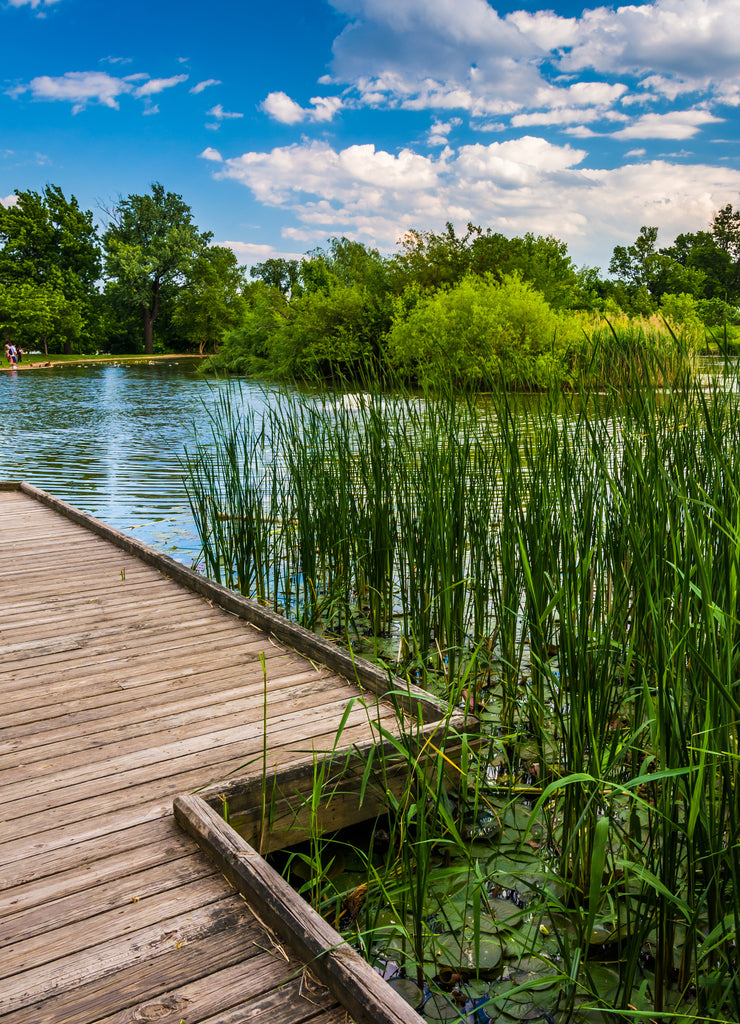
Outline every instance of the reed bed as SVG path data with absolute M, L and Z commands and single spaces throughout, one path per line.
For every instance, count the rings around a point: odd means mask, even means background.
M 453 798 L 440 784 L 440 771 L 410 769 L 409 807 L 432 809 L 392 835 L 389 869 L 418 849 L 428 860 L 373 885 L 405 894 L 401 919 L 412 913 L 407 955 L 418 967 L 434 915 L 420 897 L 456 852 L 469 883 L 471 921 L 504 898 L 535 924 L 524 947 L 509 935 L 505 944 L 546 964 L 557 983 L 539 988 L 541 1010 L 563 1020 L 740 1021 L 737 936 L 740 923 L 740 689 L 738 665 L 740 590 L 740 418 L 735 374 L 699 379 L 684 371 L 663 388 L 643 383 L 644 367 L 618 391 L 531 396 L 514 404 L 504 395 L 362 393 L 278 397 L 261 418 L 225 398 L 214 414 L 212 437 L 197 445 L 187 458 L 188 488 L 210 575 L 310 626 L 368 650 L 395 670 L 477 709 L 490 735 L 482 750 L 466 755 L 464 783 Z M 480 852 L 481 820 L 500 824 L 495 843 L 514 841 L 522 878 L 494 885 L 497 867 Z M 607 958 L 619 967 L 607 994 L 596 968 Z M 370 919 L 355 925 L 365 947 L 374 948 Z

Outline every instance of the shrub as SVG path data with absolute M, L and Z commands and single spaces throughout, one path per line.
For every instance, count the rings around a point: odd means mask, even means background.
M 499 285 L 490 274 L 483 277 L 468 276 L 452 288 L 421 298 L 414 304 L 397 301 L 393 324 L 386 338 L 389 361 L 404 374 L 414 379 L 432 384 L 448 381 L 465 384 L 493 382 L 516 388 L 539 389 L 561 383 L 568 378 L 570 348 L 581 345 L 581 332 L 577 320 L 555 313 L 541 294 L 517 276 L 505 277 Z

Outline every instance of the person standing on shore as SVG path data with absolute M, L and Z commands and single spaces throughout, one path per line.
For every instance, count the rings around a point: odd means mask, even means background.
M 16 366 L 17 360 L 17 351 L 15 345 L 11 343 L 8 347 L 8 355 L 11 367 L 12 368 Z

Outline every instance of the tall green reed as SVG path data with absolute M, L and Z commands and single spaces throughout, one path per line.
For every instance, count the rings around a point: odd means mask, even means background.
M 658 364 L 630 338 L 618 389 L 526 398 L 516 409 L 508 396 L 469 397 L 376 392 L 275 398 L 263 422 L 238 421 L 227 406 L 215 414 L 213 441 L 200 444 L 189 460 L 189 491 L 211 573 L 311 625 L 356 641 L 365 631 L 377 653 L 421 682 L 441 678 L 455 702 L 499 697 L 501 731 L 514 769 L 521 745 L 532 739 L 537 754 L 525 767 L 537 773 L 541 795 L 534 814 L 546 824 L 546 866 L 562 883 L 556 897 L 543 885 L 542 905 L 553 914 L 564 966 L 565 1012 L 573 1006 L 596 922 L 611 935 L 622 965 L 617 1005 L 660 1017 L 676 1011 L 696 1020 L 740 1012 L 737 984 L 740 694 L 738 690 L 738 579 L 740 555 L 740 425 L 737 377 L 708 380 L 685 373 L 686 360 Z M 401 862 L 406 909 L 414 899 L 417 865 Z M 447 808 L 446 796 L 432 787 L 428 806 Z M 419 952 L 425 933 L 421 923 L 409 941 Z M 667 387 L 644 383 L 652 374 Z M 460 840 L 449 827 L 444 841 Z

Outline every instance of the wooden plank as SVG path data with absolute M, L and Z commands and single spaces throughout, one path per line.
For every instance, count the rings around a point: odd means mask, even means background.
M 200 1024 L 301 1024 L 315 1019 L 320 1008 L 306 996 L 302 996 L 302 979 L 296 979 L 286 983 L 280 989 L 275 989 L 232 1009 L 204 1019 Z
M 154 864 L 137 871 L 135 858 L 118 859 L 118 873 L 104 882 L 93 884 L 90 877 L 78 872 L 78 890 L 53 901 L 46 900 L 43 905 L 16 912 L 2 925 L 3 947 L 43 934 L 56 948 L 56 933 L 62 928 L 111 911 L 121 911 L 133 903 L 138 903 L 171 890 L 179 889 L 187 883 L 214 877 L 215 869 L 196 852 L 178 858 L 162 859 L 161 853 Z
M 422 1024 L 422 1018 L 390 987 L 372 969 L 286 882 L 198 796 L 178 797 L 175 806 L 175 814 L 178 822 L 201 846 L 256 910 L 263 922 L 293 947 L 304 962 L 311 964 L 311 970 L 332 992 L 360 1024 Z
M 88 949 L 101 947 L 107 943 L 164 923 L 188 910 L 195 911 L 219 902 L 231 896 L 231 891 L 225 880 L 218 875 L 208 874 L 204 877 L 189 878 L 171 890 L 164 890 L 136 901 L 130 897 L 126 902 L 114 904 L 114 908 L 89 917 L 84 928 L 80 928 L 79 921 L 57 927 L 51 914 L 49 918 L 47 931 L 41 934 L 32 934 L 4 945 L 0 965 L 0 979 L 4 979 L 2 988 L 11 983 L 7 980 L 22 971 L 30 962 L 39 965 L 83 952 Z
M 31 966 L 4 980 L 0 990 L 0 1014 L 18 1010 L 61 992 L 72 991 L 96 979 L 110 978 L 123 970 L 139 970 L 140 965 L 156 954 L 181 949 L 190 942 L 226 928 L 234 928 L 244 925 L 244 912 L 233 897 L 196 908 L 191 908 L 164 921 L 153 924 L 129 935 L 78 951 L 50 962 Z
M 227 735 L 242 737 L 246 722 L 254 724 L 262 715 L 264 700 L 261 693 L 251 697 L 219 702 L 216 709 L 200 708 L 198 712 L 147 720 L 145 729 L 136 724 L 128 731 L 123 724 L 97 736 L 91 735 L 74 744 L 65 740 L 56 751 L 48 752 L 45 747 L 31 757 L 26 750 L 10 755 L 23 763 L 4 769 L 7 778 L 3 792 L 8 800 L 23 796 L 28 783 L 37 780 L 44 783 L 46 791 L 35 804 L 27 800 L 24 805 L 28 813 L 41 806 L 50 807 L 59 803 L 58 799 L 46 800 L 51 791 L 95 779 L 98 795 L 108 791 L 96 781 L 111 775 L 111 767 L 116 771 L 116 759 L 126 758 L 128 764 L 137 752 L 144 764 L 151 750 L 157 760 L 169 760 L 174 743 L 181 744 L 188 740 L 197 741 L 199 748 L 229 742 Z M 282 720 L 291 715 L 294 722 L 302 712 L 312 720 L 317 715 L 316 702 L 323 697 L 326 711 L 338 711 L 349 703 L 346 693 L 337 692 L 335 684 L 330 678 L 308 691 L 305 687 L 290 686 L 281 691 L 269 690 L 269 706 L 279 705 Z M 227 727 L 234 722 L 240 722 L 236 733 Z M 267 721 L 271 731 L 277 720 L 271 716 Z M 4 813 L 0 802 L 0 816 Z
M 105 1024 L 125 1024 L 148 1019 L 166 1018 L 166 1010 L 172 1010 L 175 1021 L 186 1019 L 188 1024 L 194 1024 L 248 1004 L 254 1007 L 271 992 L 277 991 L 295 1015 L 296 1020 L 304 1019 L 307 1012 L 313 1016 L 322 1003 L 331 1005 L 334 1001 L 326 991 L 317 994 L 321 1002 L 312 1006 L 301 993 L 300 976 L 303 965 L 297 960 L 283 957 L 279 951 L 262 952 L 243 963 L 232 966 L 168 991 L 166 995 L 143 1001 L 104 1018 Z M 289 981 L 290 976 L 297 973 L 300 978 Z
M 224 750 L 224 760 L 214 759 L 212 764 L 198 767 L 139 786 L 118 791 L 115 810 L 98 811 L 98 801 L 86 799 L 25 818 L 13 828 L 23 833 L 0 843 L 0 868 L 18 862 L 24 864 L 30 853 L 39 854 L 56 850 L 70 843 L 80 843 L 103 836 L 110 830 L 119 830 L 164 816 L 169 812 L 171 801 L 177 793 L 214 784 L 236 772 L 243 773 L 249 765 L 257 772 L 261 763 L 261 746 L 251 758 L 244 758 L 242 746 Z M 283 745 L 270 745 L 266 768 L 268 772 L 312 756 L 311 744 L 298 748 L 288 729 L 288 737 Z M 331 751 L 337 735 L 330 723 L 325 732 L 311 739 L 316 757 Z M 346 727 L 341 740 L 348 746 L 367 738 L 368 725 L 364 722 L 352 727 Z M 8 877 L 7 868 L 2 875 Z
M 237 633 L 220 640 L 217 649 L 209 645 L 207 662 L 196 641 L 178 641 L 175 646 L 159 643 L 155 651 L 130 654 L 124 657 L 98 658 L 96 662 L 70 663 L 63 667 L 55 664 L 44 670 L 35 665 L 32 674 L 27 666 L 13 673 L 4 673 L 7 688 L 12 687 L 21 703 L 38 697 L 41 704 L 53 703 L 55 694 L 64 699 L 74 697 L 76 692 L 106 693 L 130 689 L 138 685 L 138 679 L 175 679 L 183 673 L 195 674 L 204 670 L 231 666 L 234 658 L 241 659 L 242 665 L 258 662 L 261 651 L 268 657 L 271 650 L 278 650 L 283 655 L 291 653 L 288 649 L 260 636 L 254 639 Z M 295 662 L 305 665 L 307 660 L 294 655 Z M 13 695 L 10 691 L 9 703 Z
M 146 834 L 132 827 L 116 842 L 112 835 L 107 837 L 115 847 L 115 852 L 99 854 L 93 843 L 85 844 L 84 850 L 78 848 L 71 867 L 68 862 L 56 863 L 52 855 L 44 857 L 37 873 L 30 872 L 30 877 L 23 878 L 14 886 L 0 890 L 0 918 L 25 913 L 37 907 L 54 906 L 55 920 L 60 921 L 61 904 L 64 899 L 81 891 L 92 892 L 95 888 L 129 875 L 133 876 L 162 864 L 177 864 L 185 858 L 193 857 L 196 847 L 177 829 L 165 830 L 158 821 L 154 832 L 148 825 Z M 139 838 L 130 834 L 139 832 Z M 64 852 L 70 855 L 67 847 Z
M 63 713 L 63 708 L 54 707 L 59 712 L 55 718 L 45 714 L 46 708 L 34 709 L 34 717 L 3 731 L 7 739 L 0 741 L 0 771 L 14 765 L 18 750 L 22 749 L 25 765 L 39 759 L 48 759 L 72 751 L 98 747 L 110 742 L 153 734 L 155 726 L 168 729 L 196 722 L 209 717 L 213 720 L 263 706 L 259 696 L 251 686 L 243 685 L 220 691 L 205 692 L 202 681 L 188 688 L 176 687 L 177 699 L 157 705 L 142 701 L 137 693 L 124 702 Z M 303 672 L 295 671 L 294 662 L 288 660 L 285 674 L 278 675 L 271 664 L 269 691 L 271 701 L 282 699 L 282 693 L 289 688 L 307 689 L 306 684 L 310 683 L 311 693 L 317 696 L 336 689 L 336 678 L 327 671 L 321 673 L 312 668 Z
M 348 653 L 293 622 L 209 580 L 168 557 L 160 554 L 117 530 L 75 509 L 70 505 L 27 483 L 21 483 L 21 490 L 56 511 L 151 565 L 190 589 L 286 643 L 296 650 L 347 676 L 373 692 L 386 693 L 391 684 L 409 709 L 415 712 L 417 708 L 428 721 L 438 717 L 446 711 L 443 703 L 409 682 L 397 678 L 390 681 L 387 673 L 365 660 Z
M 13 618 L 24 641 L 55 636 L 65 635 L 69 632 L 71 616 L 77 629 L 90 623 L 104 622 L 113 624 L 154 621 L 160 623 L 182 618 L 184 613 L 195 607 L 194 598 L 187 593 L 153 594 L 151 587 L 147 586 L 139 597 L 128 592 L 124 598 L 114 601 L 109 596 L 104 600 L 88 596 L 84 605 L 80 606 L 78 598 L 72 597 L 52 603 L 46 601 L 41 604 L 37 601 L 27 603 L 14 602 L 12 609 Z M 32 611 L 33 617 L 29 623 L 28 616 Z M 162 601 L 166 596 L 166 604 Z
M 52 772 L 38 762 L 8 773 L 9 782 L 0 789 L 0 816 L 9 819 L 20 813 L 26 818 L 36 813 L 82 799 L 101 800 L 105 794 L 178 773 L 181 769 L 218 764 L 213 752 L 225 748 L 249 756 L 262 750 L 263 740 L 255 729 L 262 726 L 261 703 L 254 704 L 260 713 L 256 721 L 244 721 L 232 727 L 207 732 L 199 722 L 194 734 L 183 738 L 157 733 L 153 742 L 138 749 L 123 744 L 120 752 L 109 753 L 107 746 L 101 749 L 99 758 L 87 757 L 78 765 Z M 337 722 L 349 702 L 346 693 L 339 693 L 318 707 L 308 694 L 303 701 L 280 701 L 276 712 L 268 707 L 267 724 L 268 740 L 271 744 L 277 735 L 290 730 L 297 742 L 304 743 L 319 732 L 329 736 L 325 728 L 306 728 L 320 722 L 332 711 Z M 358 704 L 350 715 L 367 719 L 368 711 L 360 698 L 349 698 Z M 36 778 L 43 782 L 44 791 L 28 797 L 28 782 Z M 391 709 L 383 708 L 376 713 L 385 719 L 391 718 Z M 8 838 L 15 834 L 12 824 L 4 833 Z M 218 757 L 229 757 L 223 752 Z
M 48 638 L 42 641 L 19 641 L 5 645 L 4 669 L 11 672 L 18 664 L 41 665 L 52 659 L 54 664 L 79 657 L 78 652 L 82 651 L 86 659 L 104 655 L 112 656 L 120 652 L 132 652 L 162 638 L 162 632 L 158 624 L 148 625 L 129 624 L 124 627 L 113 625 L 96 627 L 80 632 L 71 631 L 64 636 Z M 198 619 L 168 630 L 166 634 L 168 642 L 174 639 L 188 640 L 204 646 L 218 642 L 219 637 L 235 633 L 233 622 L 202 614 Z
M 19 741 L 28 735 L 39 737 L 39 744 L 49 742 L 44 732 L 62 730 L 68 722 L 78 729 L 85 723 L 127 714 L 132 706 L 140 708 L 144 714 L 157 710 L 158 702 L 167 707 L 167 696 L 179 698 L 177 702 L 184 704 L 197 694 L 201 699 L 215 701 L 234 693 L 249 694 L 255 691 L 255 667 L 259 662 L 259 654 L 264 653 L 270 675 L 271 685 L 282 687 L 283 682 L 306 682 L 338 677 L 329 670 L 307 667 L 304 659 L 299 659 L 287 652 L 270 647 L 254 652 L 237 648 L 228 650 L 228 656 L 222 651 L 208 664 L 175 665 L 176 670 L 159 668 L 131 676 L 126 683 L 111 681 L 110 676 L 89 683 L 61 684 L 50 692 L 37 692 L 8 703 L 5 707 L 15 709 L 2 715 L 8 742 Z
M 17 898 L 14 894 L 23 893 L 24 905 L 31 905 L 32 899 L 29 893 L 44 892 L 43 888 L 36 889 L 40 881 L 50 885 L 56 895 L 76 890 L 79 873 L 98 871 L 97 863 L 116 854 L 126 855 L 142 846 L 160 850 L 164 858 L 181 855 L 183 851 L 192 852 L 193 846 L 190 840 L 183 842 L 183 833 L 174 827 L 172 820 L 164 815 L 149 820 L 145 818 L 139 821 L 111 820 L 107 830 L 96 836 L 86 837 L 81 845 L 68 835 L 67 841 L 55 849 L 43 847 L 39 850 L 27 843 L 23 844 L 26 853 L 20 860 L 8 861 L 0 870 L 0 892 L 10 900 Z
M 144 1006 L 148 1006 L 159 997 L 163 1000 L 177 987 L 234 966 L 243 974 L 254 970 L 259 973 L 277 960 L 270 948 L 270 938 L 259 929 L 244 905 L 243 920 L 234 920 L 239 933 L 234 934 L 234 927 L 213 932 L 184 946 L 163 953 L 155 951 L 133 971 L 125 969 L 49 997 L 4 1016 L 2 1024 L 91 1024 L 122 1010 L 132 1014 Z M 297 969 L 299 962 L 291 959 L 287 969 Z M 248 929 L 251 917 L 254 938 L 250 941 Z M 138 1021 L 147 1019 L 146 1013 L 138 1012 Z M 174 1015 L 173 1024 L 179 1024 L 182 1016 Z M 158 1019 L 153 1009 L 148 1019 Z M 187 1020 L 193 1011 L 193 1006 L 188 1008 Z M 159 1014 L 162 1019 L 167 1020 L 167 1014 Z

